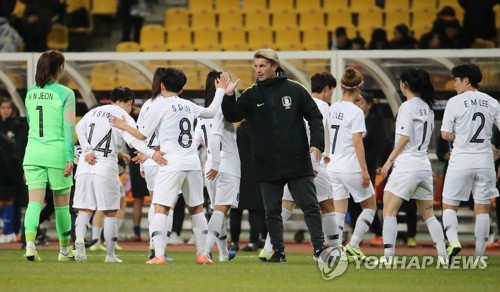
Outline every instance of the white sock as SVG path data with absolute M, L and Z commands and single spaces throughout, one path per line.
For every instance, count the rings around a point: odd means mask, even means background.
M 332 243 L 334 244 L 334 246 L 342 245 L 343 241 L 343 233 L 345 221 L 345 218 L 346 214 L 344 213 L 334 212 L 335 220 L 336 225 L 337 223 L 337 235 L 339 235 L 334 237 L 338 239 L 334 239 Z
M 484 255 L 486 243 L 488 239 L 489 232 L 490 226 L 490 221 L 489 214 L 478 214 L 477 216 L 476 214 L 475 231 L 476 244 L 475 249 L 475 255 L 476 257 L 480 257 Z
M 326 242 L 330 247 L 334 247 L 336 243 L 336 239 L 338 239 L 338 228 L 335 219 L 335 213 L 333 212 L 329 212 L 331 213 L 322 214 L 322 223 L 325 235 Z
M 167 241 L 170 236 L 173 224 L 173 214 L 174 214 L 173 210 L 170 210 L 168 215 L 167 218 L 167 231 L 166 235 L 167 237 Z
M 219 237 L 221 232 L 220 231 L 224 221 L 225 217 L 224 213 L 220 211 L 216 210 L 214 210 L 211 217 L 210 221 L 208 223 L 208 232 L 204 249 L 205 252 L 210 252 L 213 246 Z
M 101 236 L 103 229 L 103 227 L 101 226 L 92 226 L 92 240 L 97 239 L 97 244 L 101 244 Z
M 383 235 L 384 251 L 384 255 L 386 259 L 391 259 L 395 254 L 395 246 L 397 234 L 397 218 L 392 216 L 387 216 L 383 218 Z
M 224 218 L 220 234 L 216 242 L 220 255 L 220 257 L 228 257 L 229 254 L 227 240 L 227 233 L 225 221 L 225 218 Z
M 449 243 L 452 244 L 458 241 L 458 223 L 457 212 L 451 209 L 447 209 L 443 211 L 443 215 L 442 217 L 444 229 L 445 232 Z
M 353 247 L 359 247 L 359 244 L 362 239 L 368 230 L 373 221 L 375 214 L 376 211 L 372 209 L 365 208 L 362 212 L 358 218 L 356 222 L 356 226 L 353 232 L 353 235 L 350 241 L 350 245 Z
M 208 229 L 207 221 L 204 212 L 199 213 L 194 215 L 191 215 L 192 222 L 192 226 L 194 235 L 197 248 L 197 254 L 204 253 L 204 252 L 208 253 L 210 251 L 205 251 L 204 249 L 207 237 Z
M 293 212 L 285 208 L 282 208 L 282 212 L 281 214 L 283 225 L 286 223 L 291 216 Z M 267 252 L 271 252 L 273 251 L 273 247 L 271 241 L 269 233 L 268 233 L 266 237 L 265 245 L 264 248 Z
M 115 247 L 117 240 L 118 231 L 117 226 L 117 221 L 116 217 L 105 217 L 104 220 L 104 237 L 106 244 L 106 251 L 107 255 L 113 256 L 115 251 Z
M 153 229 L 152 227 L 153 219 L 154 221 L 155 211 L 154 204 L 151 204 L 148 210 L 148 218 L 147 216 L 148 222 L 148 230 L 150 238 L 151 240 L 152 238 Z
M 119 231 L 124 222 L 124 219 L 122 218 L 117 218 L 117 230 Z
M 444 239 L 444 235 L 442 227 L 438 220 L 434 216 L 425 221 L 432 239 L 436 247 L 438 255 L 439 256 L 445 257 L 446 255 L 446 248 Z
M 91 216 L 92 215 L 86 212 L 79 212 L 75 221 L 75 231 L 76 239 L 79 240 L 79 239 L 84 240 L 87 230 L 87 224 L 89 223 Z
M 167 215 L 160 213 L 155 213 L 151 226 L 152 230 L 151 237 L 153 241 L 155 252 L 155 257 L 159 257 L 164 255 L 167 242 L 166 238 L 167 220 Z

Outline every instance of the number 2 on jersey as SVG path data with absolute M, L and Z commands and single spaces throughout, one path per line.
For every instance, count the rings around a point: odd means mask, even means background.
M 481 120 L 481 122 L 477 130 L 469 142 L 472 143 L 483 143 L 484 141 L 484 139 L 478 139 L 478 137 L 484 126 L 485 122 L 485 117 L 482 113 L 478 112 L 476 112 L 473 116 L 472 121 L 475 121 L 478 116 Z
M 106 157 L 113 151 L 109 149 L 111 142 L 112 129 L 110 129 L 106 135 L 101 140 L 96 146 L 93 150 L 96 151 L 105 153 L 102 156 Z M 90 131 L 88 141 L 91 144 L 93 132 L 94 132 L 95 123 L 92 123 L 88 126 L 90 127 Z M 105 142 L 105 146 L 103 149 L 102 146 Z
M 331 154 L 334 154 L 337 138 L 337 136 L 339 131 L 340 125 L 331 125 L 331 129 L 334 129 L 335 131 L 335 132 L 332 144 L 332 149 Z

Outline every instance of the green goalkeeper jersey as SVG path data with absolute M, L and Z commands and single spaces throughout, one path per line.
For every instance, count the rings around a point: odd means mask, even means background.
M 75 96 L 71 89 L 57 83 L 52 82 L 47 84 L 42 88 L 36 85 L 31 86 L 28 90 L 25 101 L 27 118 L 29 125 L 28 142 L 24 159 L 23 165 L 33 165 L 54 168 L 65 168 L 67 162 L 74 162 Z

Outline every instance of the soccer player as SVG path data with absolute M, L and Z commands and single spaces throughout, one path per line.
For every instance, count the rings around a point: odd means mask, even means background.
M 479 84 L 482 79 L 482 74 L 478 66 L 471 63 L 455 66 L 452 70 L 452 74 L 455 81 L 454 85 L 457 95 L 448 101 L 443 118 L 441 133 L 443 139 L 453 142 L 453 147 L 445 180 L 443 192 L 443 224 L 450 245 L 447 250 L 449 261 L 461 251 L 461 245 L 458 240 L 458 228 L 457 211 L 459 207 L 460 201 L 467 201 L 472 191 L 474 201 L 474 211 L 476 216 L 475 229 L 475 256 L 480 257 L 484 255 L 485 247 L 490 227 L 489 213 L 490 209 L 490 200 L 499 196 L 499 192 L 496 188 L 496 181 L 493 156 L 491 145 L 492 128 L 494 123 L 500 129 L 500 107 L 497 100 L 484 93 L 478 91 Z
M 153 132 L 157 132 L 161 150 L 166 153 L 164 158 L 169 162 L 164 166 L 160 167 L 155 181 L 153 203 L 155 207 L 155 214 L 152 225 L 152 236 L 155 249 L 155 257 L 145 263 L 150 264 L 166 264 L 164 253 L 167 242 L 167 217 L 170 210 L 174 205 L 179 193 L 183 194 L 192 218 L 193 232 L 195 236 L 197 249 L 197 262 L 201 264 L 210 264 L 214 262 L 204 250 L 204 246 L 206 242 L 207 223 L 203 210 L 203 180 L 201 172 L 201 167 L 196 148 L 193 142 L 193 123 L 195 118 L 213 118 L 218 110 L 224 94 L 224 89 L 229 86 L 233 91 L 235 84 L 231 83 L 227 73 L 223 73 L 220 78 L 215 81 L 216 92 L 214 100 L 209 108 L 204 108 L 184 99 L 178 97 L 187 81 L 185 74 L 180 70 L 175 68 L 167 68 L 161 78 L 161 86 L 162 98 L 151 114 L 147 116 L 148 119 L 139 130 L 147 137 L 151 137 Z M 115 126 L 122 127 L 123 121 L 115 117 Z
M 360 249 L 358 244 L 366 233 L 374 218 L 376 210 L 376 200 L 374 194 L 374 189 L 370 179 L 365 159 L 365 153 L 363 143 L 363 135 L 366 131 L 364 115 L 363 111 L 353 103 L 359 99 L 363 83 L 363 78 L 360 72 L 348 66 L 342 77 L 341 84 L 343 94 L 342 99 L 331 106 L 328 112 L 329 140 L 331 162 L 327 165 L 328 173 L 333 184 L 333 193 L 335 212 L 335 221 L 338 226 L 333 241 L 334 246 L 341 245 L 349 194 L 353 197 L 354 202 L 359 203 L 363 210 L 358 218 L 350 243 L 345 246 L 346 254 L 350 261 L 358 259 L 364 260 L 366 257 Z
M 311 155 L 311 159 L 315 176 L 313 181 L 315 186 L 322 217 L 323 227 L 327 244 L 333 247 L 335 243 L 333 239 L 338 232 L 336 230 L 337 226 L 334 219 L 334 208 L 332 188 L 332 184 L 326 170 L 326 164 L 316 159 L 314 155 Z M 323 117 L 323 123 L 326 128 L 326 121 L 330 103 L 333 92 L 337 85 L 336 80 L 332 74 L 328 72 L 318 73 L 311 77 L 311 86 L 312 96 L 320 111 Z M 284 223 L 291 217 L 295 203 L 288 188 L 285 186 L 282 204 L 282 211 L 281 216 Z M 269 234 L 267 235 L 265 245 L 259 255 L 259 260 L 266 261 L 273 255 L 271 242 Z M 306 121 L 306 130 L 309 141 L 310 133 L 309 128 Z M 323 153 L 323 157 L 327 157 L 327 153 Z M 326 140 L 325 145 L 329 143 Z
M 236 139 L 236 127 L 233 123 L 225 122 L 222 111 L 220 108 L 213 119 L 199 119 L 200 126 L 196 128 L 201 130 L 201 137 L 208 149 L 208 155 L 205 167 L 205 184 L 207 188 L 210 199 L 213 212 L 208 225 L 208 232 L 204 250 L 208 253 L 216 242 L 219 252 L 219 262 L 226 262 L 233 259 L 236 255 L 235 251 L 229 251 L 227 245 L 227 232 L 225 224 L 225 216 L 231 207 L 237 208 L 241 174 L 240 161 Z M 214 81 L 219 78 L 222 72 L 212 71 L 207 75 L 205 93 L 206 97 L 205 106 L 209 106 L 213 101 L 216 90 Z
M 412 68 L 402 73 L 400 77 L 400 89 L 407 100 L 400 105 L 395 127 L 395 146 L 381 170 L 382 178 L 387 178 L 389 170 L 393 168 L 384 190 L 383 203 L 383 231 L 384 255 L 382 262 L 390 263 L 395 254 L 395 247 L 397 232 L 397 214 L 403 200 L 415 199 L 420 214 L 425 221 L 437 250 L 439 260 L 444 264 L 446 255 L 443 230 L 441 225 L 434 215 L 433 208 L 433 182 L 431 165 L 427 152 L 434 125 L 434 113 L 432 108 L 434 100 L 434 89 L 430 81 L 429 75 L 427 71 Z
M 104 223 L 104 236 L 106 244 L 106 252 L 105 263 L 119 263 L 123 262 L 115 256 L 115 246 L 117 239 L 117 224 L 116 213 L 120 206 L 120 183 L 118 173 L 117 157 L 118 153 L 124 146 L 124 142 L 146 154 L 160 163 L 164 163 L 160 152 L 147 148 L 146 143 L 132 136 L 126 131 L 112 128 L 108 119 L 113 116 L 123 116 L 131 127 L 136 127 L 134 120 L 129 116 L 135 96 L 129 88 L 118 87 L 113 90 L 110 97 L 112 104 L 98 107 L 88 112 L 76 126 L 77 135 L 83 152 L 75 176 L 76 184 L 73 208 L 79 210 L 75 225 L 76 240 L 75 245 L 76 250 L 75 255 L 76 261 L 83 262 L 87 260 L 85 252 L 84 238 L 89 220 L 95 210 L 103 211 L 105 216 Z
M 141 128 L 147 119 L 146 116 L 154 111 L 151 108 L 157 105 L 156 101 L 161 100 L 161 87 L 160 89 L 161 78 L 166 68 L 160 67 L 155 70 L 152 85 L 152 89 L 151 98 L 146 101 L 141 108 L 137 123 L 137 127 Z M 147 159 L 140 164 L 141 175 L 145 180 L 151 198 L 153 198 L 154 184 L 159 166 L 153 159 Z M 159 148 L 159 143 L 156 132 L 154 132 L 151 137 L 148 137 L 147 146 L 152 149 Z M 151 203 L 148 212 L 148 224 L 149 234 L 151 237 L 152 231 L 152 221 L 155 213 L 154 208 L 154 204 Z M 173 211 L 168 214 L 167 231 L 167 238 L 172 230 L 173 215 Z M 154 257 L 154 248 L 152 238 L 150 238 L 149 247 L 149 253 L 148 258 L 151 259 Z M 174 260 L 165 253 L 165 257 L 167 261 L 172 261 Z
M 64 66 L 65 58 L 61 52 L 54 50 L 43 52 L 38 61 L 35 79 L 36 84 L 29 88 L 25 100 L 26 110 L 29 127 L 28 142 L 23 163 L 27 185 L 29 190 L 29 203 L 24 218 L 26 242 L 26 249 L 25 258 L 30 261 L 41 261 L 34 244 L 41 211 L 44 203 L 46 185 L 53 191 L 56 217 L 56 225 L 60 246 L 59 261 L 74 261 L 74 255 L 70 252 L 69 245 L 71 226 L 71 220 L 69 210 L 69 195 L 73 180 L 72 175 L 74 156 L 74 136 L 75 102 L 74 91 L 58 83 L 64 74 Z

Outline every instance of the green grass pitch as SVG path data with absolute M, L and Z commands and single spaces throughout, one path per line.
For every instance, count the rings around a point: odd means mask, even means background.
M 40 250 L 41 262 L 28 262 L 24 259 L 22 250 L 0 250 L 0 291 L 160 291 L 333 291 L 494 291 L 498 291 L 500 270 L 500 257 L 490 257 L 488 269 L 482 270 L 436 270 L 435 268 L 403 270 L 365 269 L 356 270 L 352 263 L 345 273 L 332 280 L 324 280 L 311 254 L 299 253 L 287 253 L 288 264 L 270 264 L 259 262 L 257 254 L 240 252 L 234 261 L 219 264 L 216 260 L 214 265 L 196 265 L 194 252 L 172 252 L 168 254 L 176 261 L 162 266 L 154 266 L 144 265 L 146 251 L 125 251 L 118 253 L 124 264 L 104 264 L 104 252 L 88 252 L 88 262 L 84 263 L 68 262 L 58 263 L 56 250 Z

